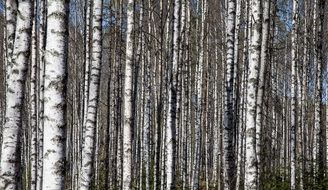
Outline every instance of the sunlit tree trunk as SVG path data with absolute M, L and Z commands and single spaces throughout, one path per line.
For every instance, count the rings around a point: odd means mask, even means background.
M 37 125 L 37 118 L 38 120 L 37 113 L 37 106 L 38 108 L 37 101 L 37 92 L 38 88 L 37 83 L 37 43 L 36 22 L 37 20 L 35 15 L 37 6 L 36 1 L 34 3 L 34 15 L 32 27 L 32 31 L 31 52 L 31 57 L 30 78 L 30 121 L 29 121 L 31 133 L 31 138 L 30 159 L 30 188 L 31 190 L 35 190 L 36 189 L 37 177 L 37 150 L 38 146 L 37 135 L 38 126 Z
M 124 77 L 124 87 L 123 91 L 124 95 L 123 111 L 124 109 L 123 140 L 123 180 L 123 190 L 127 190 L 131 188 L 132 172 L 131 167 L 132 169 L 132 130 L 133 125 L 132 120 L 133 120 L 132 105 L 132 73 L 133 51 L 133 40 L 132 33 L 134 18 L 134 0 L 128 0 L 127 9 L 127 20 L 126 43 L 126 59 Z
M 298 0 L 293 0 L 293 9 L 292 30 L 292 34 L 291 38 L 292 42 L 292 51 L 291 49 L 292 58 L 291 56 L 292 61 L 291 86 L 291 112 L 292 110 L 291 117 L 291 134 L 290 138 L 291 148 L 291 188 L 292 190 L 296 189 L 296 138 L 297 134 L 296 129 L 297 129 L 296 125 L 297 117 L 297 106 L 296 102 L 297 96 L 296 94 L 297 90 L 297 54 L 296 56 L 297 51 L 297 47 L 296 43 L 297 37 L 297 30 L 298 4 Z
M 88 100 L 89 96 L 89 85 L 90 65 L 91 62 L 90 57 L 90 34 L 91 30 L 90 32 L 91 8 L 91 0 L 85 0 L 85 31 L 84 35 L 85 40 L 84 59 L 84 81 L 83 108 L 83 122 L 82 120 L 83 126 L 85 126 L 87 119 Z
M 18 3 L 18 12 L 16 20 L 15 37 L 14 43 L 12 43 L 13 28 L 14 14 L 15 16 L 16 10 L 15 3 L 9 0 L 6 5 L 9 9 L 7 21 L 7 37 L 8 41 L 7 64 L 6 68 L 7 73 L 6 104 L 5 122 L 2 130 L 3 140 L 1 149 L 0 172 L 0 189 L 20 189 L 19 180 L 20 168 L 20 159 L 18 151 L 20 140 L 20 136 L 22 129 L 22 110 L 23 106 L 24 84 L 26 77 L 27 66 L 29 61 L 31 38 L 33 11 L 33 1 L 24 1 L 20 0 Z M 11 50 L 12 49 L 12 56 L 10 56 Z
M 47 22 L 52 24 L 47 24 L 46 36 L 45 63 L 44 92 L 44 132 L 43 167 L 43 172 L 42 189 L 64 189 L 65 162 L 65 136 L 66 120 L 65 122 L 66 114 L 65 96 L 66 78 L 67 53 L 68 47 L 67 43 L 68 37 L 68 0 L 48 0 L 47 5 Z
M 37 172 L 37 189 L 40 190 L 42 189 L 42 183 L 43 151 L 43 130 L 44 126 L 43 123 L 44 119 L 43 115 L 44 111 L 44 68 L 45 61 L 44 63 L 45 37 L 45 33 L 46 7 L 45 9 L 46 4 L 45 1 L 39 1 L 39 26 L 38 30 L 39 34 L 38 47 L 38 54 L 39 52 L 38 59 L 38 78 L 39 76 L 38 83 L 38 118 L 38 130 L 37 134 L 38 144 L 38 148 L 37 153 L 38 151 Z
M 93 30 L 92 35 L 92 46 L 91 51 L 92 59 L 90 67 L 90 79 L 88 87 L 89 87 L 87 112 L 84 135 L 84 144 L 82 150 L 82 170 L 80 182 L 80 189 L 90 189 L 92 177 L 92 164 L 95 158 L 94 154 L 95 140 L 96 140 L 95 135 L 97 124 L 97 111 L 99 98 L 100 84 L 99 86 L 100 80 L 101 63 L 102 53 L 102 14 L 103 0 L 94 0 L 92 8 L 92 26 Z
M 260 0 L 251 0 L 250 5 L 250 16 L 251 20 L 249 21 L 251 27 L 250 31 L 249 54 L 249 65 L 247 91 L 247 97 L 246 126 L 246 151 L 245 174 L 245 189 L 251 190 L 253 189 L 257 189 L 257 181 L 258 177 L 257 172 L 256 146 L 256 93 L 257 87 L 258 71 L 260 64 L 261 33 L 261 17 L 260 19 L 261 11 Z

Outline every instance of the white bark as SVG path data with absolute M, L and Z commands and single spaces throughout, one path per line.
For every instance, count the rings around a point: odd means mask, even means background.
M 228 0 L 228 9 L 227 24 L 226 33 L 227 31 L 226 40 L 227 45 L 226 60 L 226 66 L 225 99 L 224 126 L 224 137 L 223 141 L 224 149 L 224 160 L 223 164 L 224 178 L 224 189 L 233 189 L 234 173 L 234 154 L 233 141 L 234 135 L 233 130 L 234 132 L 233 105 L 233 91 L 234 59 L 234 54 L 235 22 L 236 0 Z
M 313 140 L 313 148 L 312 152 L 313 162 L 313 174 L 316 175 L 318 171 L 318 164 L 319 144 L 320 121 L 321 119 L 320 108 L 321 96 L 320 98 L 321 90 L 321 86 L 320 82 L 321 74 L 321 66 L 319 62 L 318 63 L 317 34 L 317 8 L 318 8 L 317 4 L 318 0 L 314 0 L 313 21 L 313 39 L 312 37 L 313 43 L 313 47 L 315 48 L 313 57 L 313 61 L 316 68 L 315 91 L 315 103 L 314 107 L 315 111 L 314 116 L 314 121 Z
M 307 154 L 308 150 L 307 149 L 308 140 L 307 129 L 307 120 L 305 116 L 306 115 L 307 95 L 307 77 L 308 57 L 308 22 L 307 18 L 308 14 L 305 14 L 304 17 L 304 45 L 303 43 L 304 48 L 302 78 L 302 84 L 301 91 L 302 89 L 301 108 L 301 127 L 303 138 L 301 139 L 302 141 L 302 149 L 301 160 L 302 168 L 303 168 L 302 172 L 308 171 L 307 162 L 308 155 Z M 304 2 L 304 10 L 307 10 L 308 6 L 308 1 L 306 0 Z M 304 181 L 303 177 L 304 175 L 301 176 L 301 181 L 303 182 Z M 303 189 L 303 186 L 300 188 Z
M 150 138 L 151 116 L 151 82 L 152 84 L 151 77 L 151 52 L 150 48 L 152 48 L 153 47 L 148 47 L 147 52 L 147 61 L 144 61 L 144 70 L 145 68 L 144 81 L 145 90 L 144 92 L 145 96 L 144 105 L 144 126 L 143 124 L 144 129 L 143 130 L 144 134 L 143 139 L 143 153 L 145 165 L 144 166 L 146 175 L 145 178 L 146 178 L 145 185 L 145 190 L 149 190 L 150 182 L 150 174 L 149 176 L 150 170 L 150 163 L 149 159 L 151 158 L 150 149 Z M 151 13 L 149 10 L 148 19 L 148 33 L 151 34 Z M 148 5 L 148 7 L 151 8 L 151 5 L 149 0 Z M 143 39 L 143 47 L 144 45 L 144 37 Z M 150 43 L 149 46 L 151 45 Z
M 261 13 L 260 4 L 260 0 L 251 0 L 250 5 L 250 24 L 251 28 L 250 32 L 249 57 L 249 70 L 248 74 L 247 95 L 246 128 L 246 152 L 245 175 L 245 189 L 251 190 L 253 189 L 257 189 L 257 168 L 256 161 L 257 163 L 256 154 L 256 93 L 257 85 L 258 71 L 260 64 L 260 56 L 261 34 L 261 19 L 260 17 Z
M 15 39 L 12 55 L 10 59 L 10 45 L 12 41 L 10 39 L 8 42 L 9 49 L 8 49 L 7 72 L 6 105 L 5 122 L 2 133 L 3 137 L 2 147 L 1 148 L 2 152 L 0 164 L 0 189 L 18 189 L 19 187 L 18 180 L 20 159 L 18 154 L 18 150 L 20 139 L 20 133 L 22 129 L 22 114 L 24 87 L 25 78 L 30 52 L 30 46 L 33 12 L 33 3 L 30 1 L 18 1 L 18 12 L 16 20 L 17 21 Z M 15 3 L 11 2 L 7 2 L 7 7 L 11 6 L 10 10 L 12 14 L 7 20 L 8 25 L 7 31 L 8 38 L 12 38 L 13 23 L 8 22 L 9 18 L 12 22 L 15 10 Z
M 44 119 L 43 114 L 44 106 L 44 67 L 45 61 L 44 63 L 45 37 L 45 18 L 46 14 L 45 7 L 45 1 L 39 1 L 39 9 L 40 13 L 39 24 L 39 32 L 38 51 L 39 55 L 38 70 L 38 77 L 39 75 L 38 86 L 39 90 L 38 91 L 38 100 L 39 98 L 38 104 L 39 102 L 38 109 L 38 133 L 37 137 L 38 141 L 38 158 L 37 165 L 38 163 L 37 170 L 37 189 L 40 190 L 42 189 L 42 184 L 43 152 L 43 132 L 44 122 L 43 124 Z
M 297 54 L 296 56 L 297 51 L 297 47 L 296 43 L 297 37 L 297 22 L 296 24 L 298 17 L 298 0 L 293 0 L 293 9 L 292 28 L 291 41 L 292 45 L 291 54 L 292 63 L 291 84 L 291 112 L 292 110 L 291 117 L 291 132 L 290 130 L 291 135 L 290 137 L 291 149 L 291 190 L 295 190 L 296 188 L 296 138 L 297 134 L 296 132 L 297 126 L 296 128 L 297 115 L 296 117 L 297 111 L 297 106 L 296 102 L 297 96 L 296 91 L 297 93 Z
M 244 153 L 245 142 L 244 144 L 245 134 L 245 113 L 246 108 L 247 80 L 248 65 L 247 63 L 248 55 L 247 57 L 248 39 L 248 31 L 247 27 L 249 27 L 248 23 L 248 21 L 246 26 L 247 26 L 244 30 L 244 37 L 243 52 L 242 57 L 243 55 L 243 67 L 240 67 L 243 69 L 241 83 L 241 95 L 239 107 L 239 116 L 238 131 L 239 129 L 238 137 L 237 158 L 237 166 L 236 189 L 238 190 L 241 188 L 242 184 L 243 176 L 244 178 L 243 171 L 244 163 L 243 163 L 245 151 Z M 249 9 L 248 2 L 246 2 L 246 5 L 245 18 L 247 18 L 249 14 Z
M 178 49 L 179 45 L 178 40 L 179 28 L 178 30 L 179 22 L 179 12 L 180 0 L 174 0 L 173 5 L 173 16 L 172 20 L 173 24 L 173 30 L 172 34 L 173 42 L 173 52 L 171 66 L 171 70 L 169 70 L 168 78 L 169 82 L 168 99 L 168 108 L 166 124 L 165 143 L 166 161 L 165 159 L 166 177 L 166 188 L 167 190 L 175 188 L 175 145 L 176 125 L 175 121 L 176 113 L 176 91 L 178 74 Z
M 270 64 L 268 60 L 268 48 L 269 30 L 269 26 L 270 22 L 269 18 L 270 8 L 270 0 L 264 0 L 263 5 L 263 12 L 262 33 L 261 49 L 260 58 L 260 66 L 258 84 L 256 102 L 256 149 L 257 163 L 258 167 L 257 170 L 259 176 L 260 176 L 261 164 L 261 148 L 262 144 L 261 139 L 261 134 L 263 118 L 263 112 L 265 108 L 263 108 L 264 91 L 265 87 L 265 74 L 267 66 Z
M 87 190 L 91 188 L 91 184 L 93 169 L 92 167 L 94 159 L 95 135 L 97 124 L 97 113 L 99 94 L 100 73 L 101 69 L 102 49 L 102 14 L 103 0 L 93 0 L 92 13 L 92 47 L 91 49 L 92 59 L 90 67 L 90 82 L 88 86 L 88 102 L 86 119 L 84 135 L 84 142 L 82 150 L 82 166 L 81 171 L 79 188 Z
M 65 99 L 66 76 L 68 28 L 68 1 L 64 0 L 59 1 L 57 0 L 48 0 L 47 5 L 47 22 L 48 22 L 46 34 L 47 34 L 45 54 L 45 66 L 44 89 L 44 133 L 43 168 L 43 172 L 42 189 L 64 189 L 65 161 L 65 134 L 64 134 L 66 126 L 65 115 L 66 110 Z
M 218 55 L 218 45 L 219 47 L 218 40 L 217 29 L 216 27 L 214 32 L 215 40 L 215 65 L 214 70 L 215 68 L 214 75 L 214 119 L 213 128 L 214 132 L 213 137 L 213 164 L 212 177 L 212 181 L 216 186 L 218 182 L 217 178 L 218 174 L 218 165 L 219 157 L 218 159 L 219 147 L 219 131 L 220 127 L 219 118 L 219 99 L 218 92 L 219 94 L 218 86 L 219 82 L 217 81 L 219 80 L 218 69 L 219 68 L 217 63 L 219 62 Z
M 233 105 L 234 113 L 233 117 L 235 124 L 233 125 L 237 126 L 239 121 L 237 117 L 238 117 L 238 105 L 240 100 L 239 96 L 240 88 L 238 77 L 240 71 L 239 71 L 241 66 L 239 63 L 240 56 L 239 55 L 239 49 L 240 39 L 239 35 L 240 31 L 241 13 L 241 9 L 242 3 L 241 5 L 241 0 L 237 0 L 235 1 L 236 5 L 235 4 L 236 8 L 235 23 L 234 42 L 234 58 L 233 62 L 234 62 L 233 68 L 234 66 L 233 77 Z M 235 143 L 238 144 L 238 140 L 236 138 Z M 237 146 L 234 147 L 237 148 Z M 239 150 L 235 151 L 238 152 L 238 151 Z
M 90 61 L 91 63 L 90 56 L 90 25 L 91 5 L 91 0 L 86 0 L 85 6 L 85 53 L 84 62 L 85 66 L 84 77 L 84 83 L 83 102 L 83 120 L 82 122 L 84 127 L 86 124 L 88 112 L 88 108 L 89 90 L 89 83 Z M 83 132 L 85 130 L 84 128 Z
M 124 97 L 123 110 L 124 108 L 123 144 L 123 190 L 128 190 L 131 188 L 132 170 L 131 172 L 132 164 L 132 154 L 131 156 L 132 150 L 132 129 L 133 125 L 132 121 L 133 117 L 132 108 L 132 73 L 133 51 L 133 40 L 132 33 L 134 17 L 134 0 L 128 0 L 127 9 L 127 20 L 126 43 L 126 59 L 124 77 L 124 90 L 123 88 Z
M 36 21 L 35 14 L 33 20 L 32 32 L 31 53 L 31 58 L 30 79 L 30 120 L 31 138 L 30 159 L 30 189 L 33 190 L 37 189 L 36 188 L 37 172 L 37 149 L 38 145 L 37 138 L 37 132 L 38 128 L 37 123 L 37 83 L 37 59 L 36 55 L 37 51 L 36 37 Z M 34 2 L 35 3 L 34 8 L 34 15 L 36 12 L 36 3 Z
M 197 67 L 196 78 L 196 96 L 195 94 L 196 99 L 195 130 L 195 154 L 193 178 L 193 182 L 192 186 L 195 190 L 199 188 L 200 171 L 201 157 L 201 145 L 202 137 L 201 139 L 202 133 L 202 103 L 203 97 L 202 93 L 203 83 L 203 75 L 204 53 L 204 33 L 205 28 L 206 0 L 203 0 L 201 6 L 201 26 L 200 30 L 201 30 L 199 46 L 199 55 L 198 59 L 199 59 Z
M 6 0 L 6 4 L 5 8 L 6 14 L 6 34 L 5 38 L 6 42 L 6 65 L 7 66 L 12 63 L 12 59 L 14 47 L 15 34 L 16 24 L 16 18 L 17 6 L 16 1 L 10 0 Z M 7 69 L 9 69 L 8 66 Z

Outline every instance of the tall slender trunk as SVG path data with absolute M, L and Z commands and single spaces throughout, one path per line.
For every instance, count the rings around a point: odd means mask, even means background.
M 38 146 L 37 139 L 37 132 L 38 128 L 37 123 L 37 112 L 38 108 L 37 103 L 37 89 L 38 91 L 37 81 L 37 35 L 36 31 L 37 27 L 36 11 L 37 5 L 35 0 L 34 5 L 34 15 L 32 27 L 32 31 L 31 52 L 31 58 L 30 79 L 30 121 L 29 121 L 31 133 L 31 137 L 30 160 L 30 188 L 31 190 L 35 190 L 36 188 L 37 174 L 37 150 Z
M 199 52 L 198 62 L 196 74 L 196 103 L 195 134 L 195 142 L 196 140 L 195 149 L 195 156 L 193 173 L 194 177 L 192 187 L 193 185 L 193 189 L 198 189 L 199 187 L 200 171 L 200 167 L 202 158 L 201 157 L 202 153 L 201 149 L 202 135 L 202 108 L 203 96 L 202 92 L 203 88 L 203 80 L 204 48 L 204 40 L 206 9 L 206 0 L 203 0 L 201 6 L 201 24 L 200 29 Z
M 37 56 L 39 57 L 38 62 L 38 76 L 39 78 L 37 82 L 38 82 L 38 100 L 39 98 L 38 105 L 38 129 L 37 133 L 38 145 L 38 158 L 37 165 L 38 163 L 37 170 L 37 189 L 40 190 L 42 189 L 42 182 L 43 160 L 43 131 L 44 127 L 43 123 L 44 119 L 43 115 L 44 111 L 44 72 L 45 64 L 44 60 L 45 40 L 45 28 L 46 24 L 45 22 L 46 18 L 46 13 L 45 8 L 46 4 L 45 1 L 39 1 L 39 30 L 38 51 L 39 55 Z
M 260 0 L 251 0 L 250 5 L 250 20 L 249 20 L 251 28 L 250 30 L 249 59 L 249 65 L 247 90 L 247 97 L 246 126 L 246 150 L 245 177 L 245 189 L 251 190 L 253 189 L 257 189 L 257 183 L 258 179 L 257 170 L 256 147 L 256 95 L 258 74 L 258 69 L 260 65 L 261 31 L 261 17 L 260 19 L 261 11 Z
M 317 72 L 318 76 L 317 81 L 317 87 L 319 92 L 318 95 L 317 100 L 320 118 L 318 129 L 316 132 L 318 132 L 318 140 L 318 172 L 317 174 L 318 184 L 322 184 L 324 180 L 325 169 L 324 152 L 324 142 L 323 123 L 322 113 L 323 111 L 321 107 L 322 103 L 323 91 L 323 80 L 324 60 L 325 62 L 324 55 L 324 44 L 323 40 L 324 36 L 323 33 L 324 29 L 325 9 L 325 5 L 326 1 L 324 0 L 319 0 L 318 3 L 318 23 L 317 44 L 316 48 L 317 54 L 318 68 Z
M 258 169 L 257 167 L 258 177 L 258 185 L 260 186 L 261 181 L 260 181 L 262 165 L 261 161 L 262 157 L 261 158 L 262 150 L 261 151 L 262 142 L 261 135 L 263 119 L 264 114 L 263 111 L 264 111 L 263 106 L 264 95 L 265 85 L 265 75 L 267 66 L 270 64 L 268 60 L 268 48 L 269 30 L 270 20 L 269 16 L 270 10 L 270 0 L 265 0 L 263 4 L 263 8 L 262 35 L 261 45 L 260 62 L 260 68 L 259 73 L 258 86 L 256 98 L 256 153 L 257 161 Z
M 95 135 L 97 124 L 97 111 L 99 98 L 100 84 L 99 86 L 100 80 L 101 63 L 102 55 L 102 14 L 103 0 L 94 0 L 92 8 L 92 26 L 93 30 L 92 35 L 92 47 L 91 49 L 92 59 L 90 67 L 90 79 L 88 87 L 88 101 L 87 112 L 84 135 L 84 145 L 82 149 L 82 172 L 80 178 L 80 189 L 90 189 L 91 185 L 92 175 L 92 167 L 95 156 L 94 155 L 95 139 L 96 141 Z
M 226 30 L 227 34 L 226 39 L 227 51 L 226 56 L 226 71 L 225 102 L 224 125 L 224 137 L 223 141 L 224 147 L 224 189 L 234 189 L 234 174 L 235 162 L 233 139 L 234 141 L 234 122 L 233 115 L 234 117 L 233 100 L 233 88 L 234 80 L 233 82 L 234 68 L 234 48 L 235 28 L 236 0 L 228 0 L 228 7 L 227 26 Z
M 14 44 L 11 39 L 8 42 L 7 68 L 7 73 L 6 104 L 5 122 L 2 130 L 3 140 L 1 150 L 2 152 L 0 164 L 0 189 L 16 189 L 20 188 L 19 182 L 20 166 L 19 150 L 20 136 L 22 129 L 22 110 L 23 106 L 24 84 L 26 77 L 26 73 L 30 52 L 31 37 L 33 13 L 33 1 L 24 1 L 20 0 L 18 3 L 18 12 L 16 20 L 15 39 Z M 8 40 L 12 38 L 13 23 L 10 22 L 14 20 L 15 8 L 15 3 L 9 1 L 6 5 L 9 9 L 7 21 L 7 34 Z M 13 44 L 12 56 L 10 56 L 11 46 Z
M 123 137 L 123 177 L 123 190 L 127 190 L 131 188 L 132 172 L 131 167 L 132 169 L 132 150 L 131 152 L 132 146 L 132 132 L 133 126 L 132 119 L 133 121 L 132 104 L 132 73 L 133 51 L 133 38 L 132 34 L 134 18 L 134 0 L 128 0 L 127 9 L 127 20 L 126 43 L 126 59 L 124 77 L 124 90 L 123 88 L 124 96 L 124 114 Z
M 296 46 L 297 40 L 297 30 L 298 4 L 298 0 L 293 0 L 293 9 L 292 28 L 292 32 L 291 41 L 292 45 L 291 56 L 292 61 L 291 86 L 291 112 L 292 110 L 291 117 L 291 134 L 290 138 L 291 148 L 291 188 L 292 190 L 296 189 L 296 138 L 297 134 L 296 129 L 297 129 L 296 125 L 297 117 L 297 103 L 296 105 L 297 96 L 296 91 L 297 93 L 297 54 L 296 56 L 297 50 L 297 44 Z
M 304 14 L 304 44 L 303 42 L 304 49 L 303 59 L 302 74 L 302 85 L 301 112 L 301 127 L 303 138 L 301 139 L 302 141 L 302 150 L 301 159 L 303 170 L 301 170 L 303 174 L 302 175 L 301 179 L 303 182 L 303 184 L 306 184 L 308 180 L 303 177 L 307 174 L 308 170 L 307 160 L 308 158 L 307 152 L 308 152 L 307 148 L 308 143 L 307 124 L 306 114 L 307 102 L 307 76 L 308 60 L 309 62 L 308 55 L 308 14 Z M 308 1 L 306 0 L 304 2 L 304 10 L 307 11 L 308 5 Z
M 90 40 L 91 37 L 90 32 L 91 24 L 90 26 L 91 16 L 91 9 L 92 5 L 91 0 L 85 0 L 85 21 L 84 38 L 85 43 L 84 56 L 84 80 L 83 109 L 83 119 L 82 123 L 84 127 L 85 126 L 87 120 L 88 110 L 89 88 L 90 64 L 91 63 L 90 56 L 90 43 L 92 43 Z
M 66 95 L 66 77 L 67 53 L 68 47 L 67 43 L 68 35 L 68 0 L 59 1 L 55 0 L 48 0 L 47 5 L 47 20 L 48 24 L 46 33 L 45 64 L 44 91 L 44 133 L 43 168 L 43 172 L 42 189 L 64 189 L 65 161 L 65 137 L 66 123 L 65 119 L 66 109 L 65 101 Z
M 315 87 L 315 93 L 314 91 L 315 97 L 315 103 L 314 107 L 315 111 L 314 116 L 314 127 L 312 136 L 313 136 L 313 150 L 312 154 L 313 160 L 313 177 L 316 177 L 318 173 L 318 165 L 319 145 L 319 141 L 321 118 L 321 111 L 320 107 L 321 101 L 321 65 L 318 59 L 318 50 L 317 46 L 318 38 L 317 33 L 318 35 L 317 22 L 317 18 L 318 0 L 314 0 L 313 19 L 313 38 L 312 36 L 314 50 L 313 61 L 316 68 Z
M 145 180 L 146 178 L 145 185 L 145 190 L 149 190 L 149 179 L 150 163 L 149 159 L 151 158 L 150 155 L 150 144 L 151 140 L 150 142 L 151 112 L 151 102 L 152 104 L 151 95 L 151 60 L 151 41 L 148 46 L 147 51 L 145 51 L 147 55 L 147 59 L 144 62 L 144 81 L 144 95 L 145 93 L 144 100 L 144 121 L 143 128 L 144 126 L 143 133 L 144 131 L 143 142 L 143 153 L 145 165 L 145 174 L 146 172 Z M 151 34 L 151 11 L 148 11 L 148 33 Z M 148 5 L 149 10 L 151 10 L 151 5 L 149 0 Z
M 166 189 L 175 189 L 175 171 L 176 149 L 176 110 L 177 98 L 176 100 L 177 90 L 178 68 L 178 53 L 179 41 L 178 37 L 179 31 L 178 26 L 179 28 L 179 12 L 180 0 L 173 0 L 173 16 L 172 20 L 173 24 L 172 39 L 172 57 L 170 61 L 171 63 L 169 68 L 170 68 L 168 75 L 168 83 L 169 81 L 168 88 L 169 86 L 168 93 L 168 108 L 166 124 L 165 145 L 166 158 L 165 162 L 166 174 Z

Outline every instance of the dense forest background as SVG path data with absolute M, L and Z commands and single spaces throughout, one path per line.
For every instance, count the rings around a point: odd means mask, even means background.
M 328 189 L 328 102 L 327 31 L 327 8 L 325 0 L 33 0 L 0 0 L 0 122 L 1 130 L 0 189 L 27 189 L 31 190 L 64 189 L 226 189 L 265 190 Z

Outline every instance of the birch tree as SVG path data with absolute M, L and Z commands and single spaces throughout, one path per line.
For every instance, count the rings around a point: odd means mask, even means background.
M 133 38 L 132 34 L 134 17 L 134 0 L 128 0 L 127 9 L 127 20 L 126 43 L 126 58 L 124 76 L 124 90 L 123 88 L 124 96 L 124 107 L 123 140 L 123 180 L 123 190 L 127 190 L 131 188 L 132 172 L 131 167 L 132 169 L 132 132 L 133 126 L 132 119 L 133 121 L 132 104 L 132 73 L 133 51 Z
M 18 180 L 20 171 L 19 166 L 20 161 L 18 152 L 19 148 L 20 136 L 22 129 L 22 113 L 24 89 L 24 82 L 26 79 L 26 72 L 29 59 L 31 39 L 33 11 L 33 1 L 17 1 L 18 5 L 16 21 L 15 36 L 14 44 L 12 43 L 13 27 L 14 16 L 16 13 L 16 4 L 12 1 L 7 1 L 7 7 L 9 11 L 7 15 L 7 31 L 8 47 L 7 58 L 12 57 L 7 60 L 7 77 L 6 100 L 5 121 L 2 132 L 3 136 L 3 140 L 1 150 L 2 150 L 0 164 L 0 189 L 19 189 L 20 185 Z M 12 56 L 11 53 L 11 45 L 13 45 Z
M 263 15 L 262 30 L 261 35 L 262 33 L 261 45 L 259 73 L 258 86 L 256 98 L 256 105 L 257 103 L 256 110 L 256 151 L 257 159 L 258 171 L 257 171 L 259 176 L 258 179 L 260 178 L 261 174 L 261 152 L 262 154 L 261 146 L 262 144 L 261 133 L 263 121 L 263 115 L 264 113 L 263 104 L 265 85 L 265 77 L 266 69 L 270 63 L 268 61 L 268 50 L 269 30 L 270 20 L 269 16 L 270 12 L 270 0 L 265 0 L 263 4 Z
M 292 35 L 291 39 L 292 41 L 292 52 L 291 50 L 292 58 L 292 71 L 291 75 L 292 80 L 291 93 L 291 112 L 292 110 L 291 117 L 291 140 L 290 138 L 291 144 L 291 188 L 292 190 L 296 189 L 296 135 L 296 131 L 297 107 L 296 101 L 297 95 L 296 96 L 297 88 L 297 59 L 296 55 L 297 49 L 296 43 L 297 35 L 296 37 L 297 28 L 298 6 L 298 0 L 293 0 L 293 9 L 292 30 Z
M 43 172 L 42 189 L 64 189 L 65 162 L 65 134 L 64 134 L 66 126 L 65 115 L 66 109 L 65 100 L 67 53 L 68 21 L 68 0 L 48 0 L 47 5 L 47 26 L 46 35 L 45 62 L 44 93 L 44 137 L 43 142 L 44 146 L 43 153 Z
M 32 27 L 31 53 L 31 58 L 30 79 L 30 111 L 31 111 L 30 115 L 30 119 L 29 123 L 31 132 L 31 139 L 30 160 L 30 166 L 31 170 L 30 175 L 30 189 L 34 190 L 36 189 L 37 177 L 37 144 L 37 132 L 38 128 L 37 123 L 37 89 L 38 91 L 37 84 L 37 48 L 36 39 L 37 41 L 36 31 L 37 27 L 36 26 L 37 21 L 36 16 L 36 11 L 37 5 L 35 0 L 33 7 L 34 5 L 34 15 Z
M 258 71 L 260 64 L 261 33 L 261 17 L 260 19 L 261 11 L 260 0 L 251 0 L 250 3 L 250 30 L 249 53 L 249 65 L 247 90 L 247 94 L 246 125 L 246 142 L 245 175 L 245 188 L 250 190 L 257 189 L 257 177 L 258 179 L 257 170 L 256 147 L 256 93 L 257 85 Z
M 195 122 L 195 139 L 196 143 L 195 148 L 195 155 L 196 157 L 194 161 L 194 170 L 193 175 L 194 175 L 193 179 L 194 183 L 193 185 L 193 189 L 197 189 L 199 188 L 199 184 L 201 159 L 201 145 L 202 137 L 201 139 L 202 133 L 202 106 L 203 98 L 202 94 L 203 88 L 203 80 L 204 48 L 204 40 L 203 42 L 205 29 L 206 5 L 206 0 L 203 0 L 201 4 L 201 15 L 200 32 L 199 53 L 199 59 L 197 67 L 196 80 L 196 112 L 195 117 L 196 115 Z
M 224 189 L 233 189 L 234 177 L 234 158 L 233 137 L 234 133 L 233 132 L 234 125 L 233 114 L 234 116 L 233 109 L 233 87 L 234 81 L 233 83 L 234 67 L 234 49 L 235 27 L 236 1 L 234 0 L 228 0 L 228 10 L 226 34 L 226 44 L 227 48 L 226 59 L 226 65 L 225 98 L 224 102 L 225 106 L 224 121 L 224 137 L 223 141 L 224 147 L 224 167 L 223 165 L 224 173 Z
M 39 1 L 39 30 L 38 51 L 39 55 L 37 56 L 39 57 L 38 64 L 38 73 L 37 71 L 38 77 L 39 77 L 37 82 L 39 90 L 38 91 L 38 116 L 37 114 L 38 122 L 38 129 L 37 134 L 38 146 L 37 151 L 38 155 L 37 168 L 37 189 L 40 190 L 42 189 L 42 183 L 43 151 L 43 134 L 44 122 L 43 124 L 44 119 L 43 115 L 44 111 L 44 73 L 45 63 L 44 59 L 45 41 L 45 28 L 46 22 L 45 24 L 46 16 L 46 5 L 45 1 Z
M 176 109 L 177 99 L 176 99 L 178 72 L 178 51 L 179 44 L 178 40 L 179 28 L 178 30 L 179 24 L 179 12 L 180 0 L 173 0 L 173 16 L 172 20 L 173 24 L 172 39 L 173 44 L 172 45 L 172 54 L 173 52 L 172 58 L 170 61 L 170 69 L 168 75 L 168 82 L 169 80 L 168 89 L 168 109 L 165 132 L 166 137 L 165 148 L 166 158 L 165 162 L 166 174 L 166 189 L 175 189 L 175 164 L 176 154 L 175 150 L 176 140 Z
M 84 55 L 85 53 L 84 62 L 85 66 L 84 75 L 84 95 L 83 100 L 84 98 L 83 107 L 83 120 L 82 122 L 84 126 L 85 126 L 87 119 L 88 100 L 89 96 L 89 84 L 90 56 L 90 21 L 91 5 L 91 0 L 85 0 L 85 35 L 84 39 L 85 41 L 85 50 Z
M 92 58 L 90 70 L 90 78 L 88 102 L 86 121 L 85 131 L 84 138 L 84 144 L 82 152 L 82 172 L 80 182 L 80 189 L 90 189 L 92 173 L 92 162 L 94 157 L 95 137 L 95 133 L 97 125 L 97 113 L 99 94 L 100 72 L 101 68 L 102 48 L 102 10 L 103 0 L 97 0 L 93 2 L 92 11 L 92 48 L 91 50 L 92 54 Z

